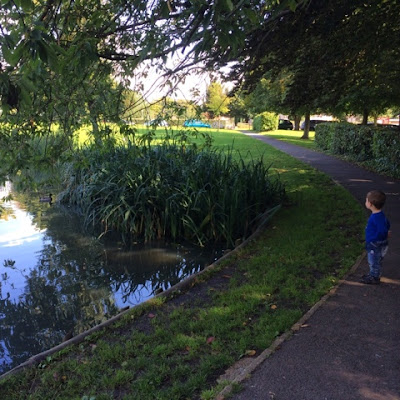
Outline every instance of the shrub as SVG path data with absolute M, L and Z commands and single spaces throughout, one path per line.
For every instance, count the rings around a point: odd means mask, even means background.
M 338 123 L 333 125 L 332 123 L 334 131 L 332 135 L 332 140 L 330 150 L 335 154 L 346 155 L 358 161 L 363 161 L 372 158 L 372 147 L 373 127 L 369 126 L 360 126 L 349 123 Z
M 400 131 L 396 129 L 383 128 L 376 131 L 373 137 L 372 145 L 374 164 L 376 169 L 380 172 L 389 173 L 398 177 L 400 176 Z
M 256 115 L 253 121 L 253 130 L 260 131 L 268 131 L 277 129 L 278 123 L 279 118 L 277 114 L 270 112 L 263 112 L 263 113 Z
M 317 124 L 315 128 L 315 139 L 316 146 L 322 150 L 326 150 L 324 151 L 330 150 L 331 145 L 332 141 L 332 136 L 334 132 L 334 129 L 333 124 Z

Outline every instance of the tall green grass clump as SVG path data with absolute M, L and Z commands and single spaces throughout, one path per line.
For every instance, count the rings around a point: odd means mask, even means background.
M 256 229 L 264 212 L 281 202 L 285 194 L 284 186 L 277 178 L 271 179 L 269 175 L 269 167 L 265 165 L 262 160 L 246 162 L 240 157 L 235 157 L 232 150 L 226 153 L 209 148 L 201 149 L 191 146 L 183 146 L 176 143 L 165 143 L 153 146 L 130 143 L 126 146 L 109 147 L 106 151 L 92 146 L 80 151 L 75 162 L 70 164 L 65 172 L 65 190 L 58 196 L 61 202 L 75 205 L 84 218 L 87 226 L 101 227 L 102 234 L 109 232 L 118 232 L 127 246 L 133 241 L 149 241 L 155 239 L 180 240 L 184 239 L 202 246 L 212 242 L 225 243 L 231 247 L 237 239 L 246 237 Z

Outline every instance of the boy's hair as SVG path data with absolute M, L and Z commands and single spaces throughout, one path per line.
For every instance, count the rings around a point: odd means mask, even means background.
M 367 197 L 368 201 L 372 204 L 378 209 L 382 209 L 385 203 L 386 199 L 386 195 L 382 191 L 374 190 L 367 193 Z

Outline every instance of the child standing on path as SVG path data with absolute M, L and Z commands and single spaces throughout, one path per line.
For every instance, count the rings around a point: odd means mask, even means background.
M 384 214 L 382 210 L 386 200 L 386 195 L 380 191 L 374 190 L 367 193 L 365 205 L 372 213 L 368 220 L 365 233 L 367 256 L 370 272 L 361 278 L 361 282 L 367 284 L 380 284 L 381 268 L 381 262 L 387 251 L 388 247 L 388 238 L 390 227 L 390 223 Z

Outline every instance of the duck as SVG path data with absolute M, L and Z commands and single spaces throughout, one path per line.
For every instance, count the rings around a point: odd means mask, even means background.
M 51 204 L 53 200 L 51 192 L 48 196 L 44 196 L 39 198 L 39 202 L 45 203 L 49 203 Z

